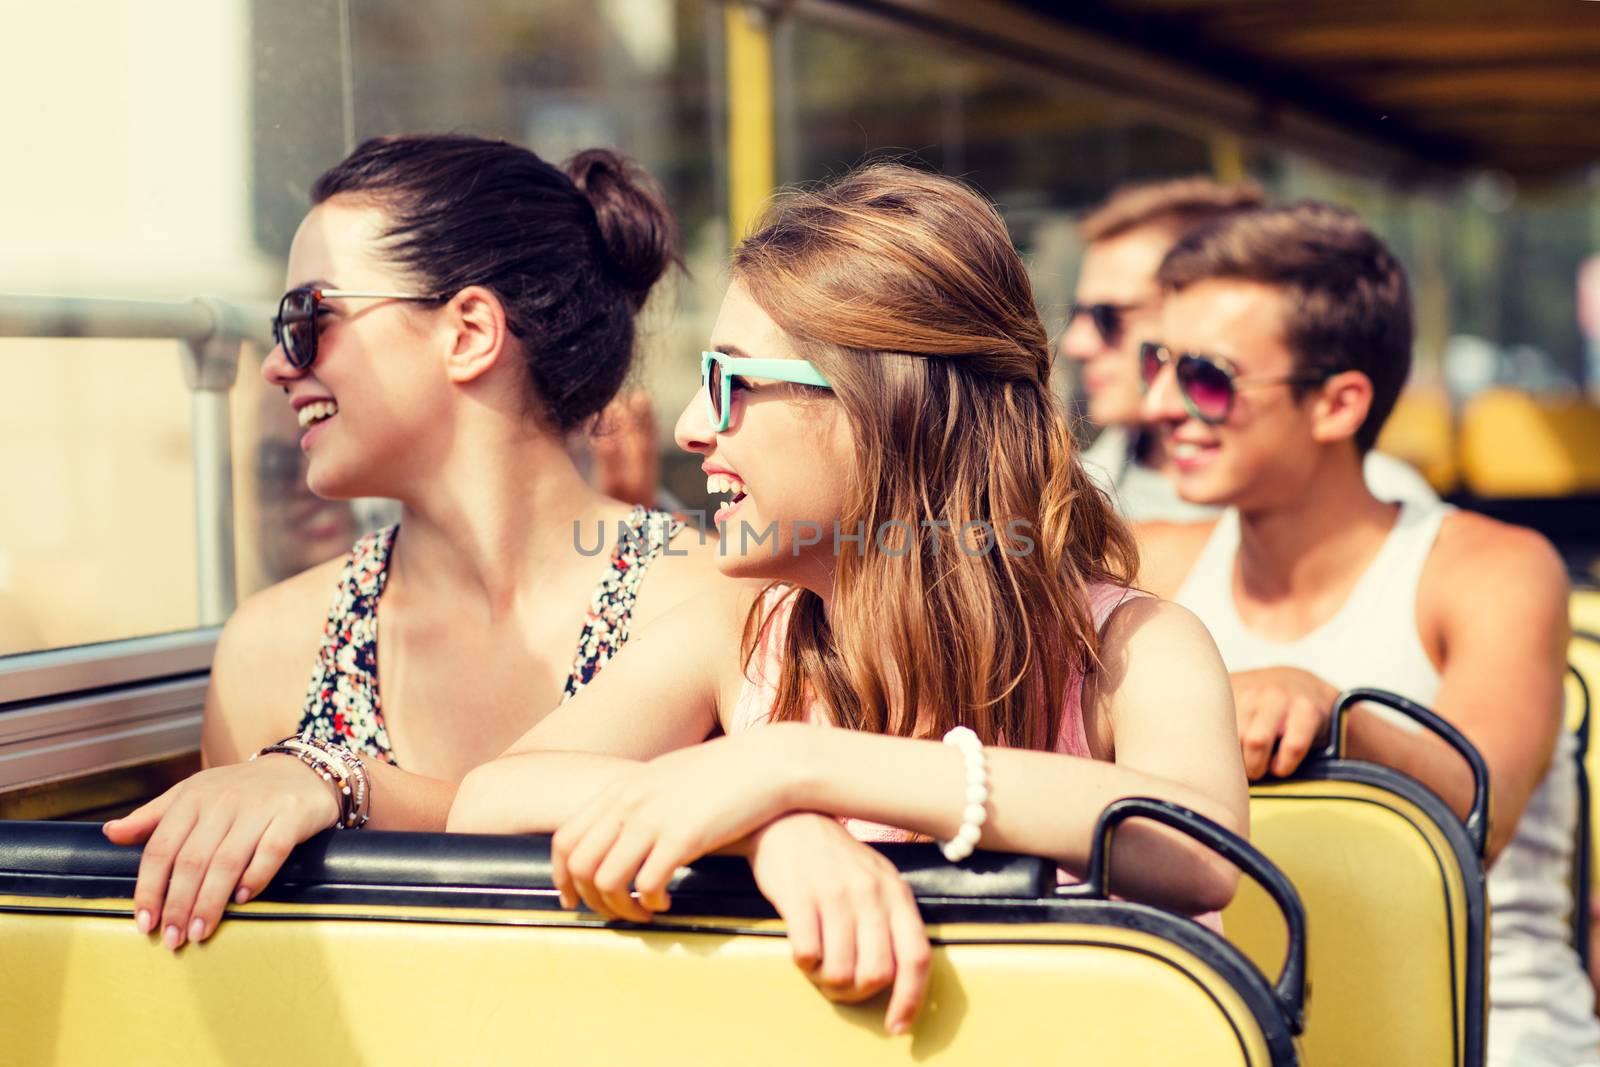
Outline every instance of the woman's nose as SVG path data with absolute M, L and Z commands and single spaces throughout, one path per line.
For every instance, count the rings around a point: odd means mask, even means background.
M 306 371 L 295 368 L 289 361 L 280 344 L 275 344 L 262 364 L 261 372 L 264 379 L 272 386 L 285 388 L 292 382 L 306 375 Z
M 704 453 L 709 451 L 715 435 L 706 407 L 703 389 L 699 390 L 688 401 L 675 423 L 674 432 L 675 441 L 679 448 L 687 452 Z

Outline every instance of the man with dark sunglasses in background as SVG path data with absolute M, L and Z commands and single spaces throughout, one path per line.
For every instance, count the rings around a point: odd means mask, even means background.
M 1087 467 L 1125 516 L 1136 521 L 1196 522 L 1214 518 L 1214 509 L 1184 503 L 1172 487 L 1159 440 L 1141 429 L 1140 343 L 1155 338 L 1162 296 L 1154 275 L 1168 249 L 1190 229 L 1261 202 L 1261 191 L 1252 184 L 1223 185 L 1202 176 L 1175 180 L 1122 186 L 1078 224 L 1079 233 L 1087 245 L 1060 350 L 1065 358 L 1081 365 L 1088 419 L 1103 430 L 1083 456 Z
M 1238 213 L 1184 237 L 1161 264 L 1163 346 L 1145 352 L 1149 381 L 1143 414 L 1171 459 L 1183 499 L 1227 510 L 1207 525 L 1146 524 L 1140 528 L 1143 585 L 1194 610 L 1211 631 L 1231 673 L 1246 768 L 1252 778 L 1288 775 L 1325 735 L 1337 692 L 1362 685 L 1390 690 L 1436 711 L 1465 734 L 1487 761 L 1494 801 L 1487 856 L 1491 923 L 1488 1042 L 1490 1067 L 1600 1064 L 1600 1028 L 1592 1014 L 1592 989 L 1568 938 L 1576 799 L 1572 736 L 1563 729 L 1562 684 L 1568 638 L 1566 573 L 1561 559 L 1541 535 L 1431 501 L 1387 502 L 1373 493 L 1361 467 L 1408 376 L 1412 342 L 1411 304 L 1404 272 L 1392 253 L 1350 211 L 1310 202 Z M 1348 719 L 1347 754 L 1394 767 L 1422 781 L 1464 815 L 1472 785 L 1463 762 L 1442 741 L 1365 706 Z
M 1065 358 L 1081 365 L 1088 420 L 1103 429 L 1082 457 L 1088 470 L 1109 493 L 1121 514 L 1134 521 L 1207 522 L 1215 518 L 1218 509 L 1184 501 L 1176 491 L 1170 462 L 1157 435 L 1146 430 L 1142 422 L 1141 344 L 1157 340 L 1162 294 L 1155 274 L 1165 254 L 1189 231 L 1263 202 L 1260 189 L 1251 183 L 1220 184 L 1204 176 L 1122 186 L 1080 222 L 1079 233 L 1087 245 L 1060 350 Z M 1433 498 L 1431 489 L 1413 468 L 1399 460 L 1374 452 L 1367 458 L 1367 476 L 1382 499 Z

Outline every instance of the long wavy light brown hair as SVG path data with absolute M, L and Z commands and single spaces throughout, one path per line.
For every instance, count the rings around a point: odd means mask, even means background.
M 1131 583 L 1138 559 L 1131 533 L 1081 467 L 1059 401 L 1048 387 L 1051 353 L 1025 268 L 995 207 L 959 181 L 882 162 L 780 198 L 732 257 L 732 276 L 828 378 L 853 430 L 857 451 L 842 528 L 867 531 L 865 551 L 839 551 L 830 611 L 815 593 L 797 589 L 784 645 L 774 720 L 804 720 L 810 699 L 820 700 L 837 725 L 900 736 L 938 736 L 956 724 L 968 725 L 986 742 L 1052 748 L 1068 684 L 1098 664 L 1098 643 L 1087 592 L 1091 582 Z M 746 622 L 744 656 L 748 665 L 768 616 L 765 597 Z M 914 532 L 908 543 L 889 537 L 882 548 L 872 534 L 897 521 Z M 997 532 L 999 544 L 980 553 L 976 521 Z M 955 539 L 963 528 L 974 532 L 963 548 Z

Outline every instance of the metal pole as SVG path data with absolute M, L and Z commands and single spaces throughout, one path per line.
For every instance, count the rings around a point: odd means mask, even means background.
M 773 12 L 758 3 L 734 1 L 726 5 L 725 44 L 727 51 L 730 229 L 730 239 L 734 244 L 748 234 L 775 185 L 774 102 L 772 35 Z
M 233 611 L 237 600 L 229 392 L 235 381 L 242 344 L 229 324 L 229 308 L 203 298 L 196 301 L 212 314 L 215 331 L 204 340 L 186 342 L 183 347 L 183 372 L 191 393 L 191 431 L 194 480 L 198 626 L 221 625 Z
M 175 338 L 183 340 L 205 339 L 217 329 L 218 324 L 209 309 L 196 301 L 169 302 L 18 294 L 0 294 L 0 336 L 68 338 Z
M 191 395 L 191 435 L 194 472 L 198 626 L 220 625 L 231 614 L 237 599 L 229 399 L 245 338 L 270 344 L 269 308 L 200 298 L 184 301 L 151 301 L 0 293 L 0 336 L 21 337 L 148 338 L 176 339 L 181 343 L 182 371 Z
M 200 343 L 216 337 L 247 338 L 268 346 L 271 342 L 268 321 L 273 309 L 266 305 L 242 305 L 209 299 L 163 301 L 5 293 L 0 293 L 0 336 L 46 338 L 134 338 L 171 339 Z
M 192 437 L 194 477 L 198 626 L 221 625 L 236 606 L 236 587 L 229 409 L 229 394 L 218 390 L 195 390 L 191 395 Z

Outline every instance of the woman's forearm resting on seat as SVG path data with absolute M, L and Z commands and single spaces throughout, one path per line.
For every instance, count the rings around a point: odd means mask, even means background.
M 468 772 L 458 789 L 448 817 L 447 829 L 452 832 L 503 833 L 554 832 L 592 797 L 638 761 L 594 753 L 547 751 L 510 753 Z
M 763 727 L 790 754 L 783 791 L 786 811 L 812 810 L 896 826 L 945 841 L 961 827 L 966 780 L 961 754 L 949 745 L 792 724 Z M 1059 754 L 989 746 L 989 812 L 980 841 L 981 848 L 1049 856 L 1075 875 L 1085 872 L 1098 814 L 1112 801 L 1126 796 L 1153 796 L 1189 807 L 1240 833 L 1246 827 L 1227 801 L 1182 783 L 1117 764 Z M 1119 893 L 1193 912 L 1216 910 L 1231 900 L 1237 877 L 1232 866 L 1181 834 L 1136 822 L 1119 834 L 1113 885 Z

